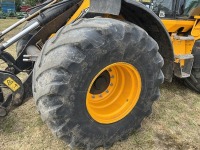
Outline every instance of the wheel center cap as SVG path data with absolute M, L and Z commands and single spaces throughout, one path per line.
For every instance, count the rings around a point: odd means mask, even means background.
M 108 71 L 105 71 L 100 75 L 99 76 L 95 81 L 92 86 L 90 93 L 93 94 L 100 94 L 104 92 L 108 87 L 110 83 L 110 75 Z

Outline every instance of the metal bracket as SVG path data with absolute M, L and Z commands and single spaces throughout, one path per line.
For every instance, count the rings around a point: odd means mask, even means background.
M 38 56 L 39 55 L 23 55 L 23 61 L 28 62 L 35 62 L 37 60 Z
M 20 105 L 21 105 L 26 102 L 33 96 L 32 93 L 32 71 L 26 79 L 25 79 L 23 83 L 19 83 L 21 84 L 20 86 L 21 88 L 14 92 L 8 94 L 7 99 L 2 102 L 0 102 L 0 117 L 3 117 L 7 115 L 7 113 L 13 110 L 19 106 Z M 2 71 L 0 71 L 0 73 L 2 73 L 4 72 Z M 10 73 L 8 74 L 12 75 L 14 74 L 10 74 Z M 19 97 L 15 96 L 18 95 Z M 15 77 L 17 78 L 16 75 Z M 9 72 L 5 72 L 7 73 Z M 20 80 L 19 78 L 18 80 Z M 1 74 L 0 75 L 1 77 Z
M 174 75 L 180 78 L 186 78 L 190 77 L 192 68 L 193 67 L 194 57 L 192 54 L 189 54 L 185 55 L 177 55 L 175 56 L 174 71 Z
M 194 41 L 196 39 L 192 36 L 181 36 L 175 35 L 173 36 L 175 40 L 179 40 L 188 41 Z
M 121 0 L 90 0 L 90 4 L 91 2 L 89 12 L 94 13 L 99 13 L 108 14 L 119 15 L 121 8 Z
M 6 115 L 5 111 L 9 110 L 12 105 L 17 105 L 17 106 L 21 104 L 23 99 L 24 91 L 24 87 L 20 79 L 15 75 L 9 72 L 5 71 L 0 71 L 0 85 L 9 89 L 10 89 L 11 92 L 10 93 L 6 93 L 7 97 L 6 99 L 3 98 L 2 102 L 0 106 L 0 116 L 4 116 L 4 114 Z M 2 95 L 6 95 L 4 94 L 2 94 L 3 92 L 1 87 L 1 93 Z

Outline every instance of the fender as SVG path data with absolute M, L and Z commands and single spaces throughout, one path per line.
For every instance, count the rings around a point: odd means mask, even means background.
M 101 13 L 106 14 L 119 15 L 121 8 L 121 0 L 90 0 L 90 7 L 89 12 L 94 13 Z
M 172 81 L 173 73 L 174 56 L 173 47 L 168 33 L 160 19 L 156 14 L 141 3 L 137 2 L 133 0 L 88 0 L 90 5 L 89 11 L 90 13 L 99 14 L 106 14 L 119 15 L 123 16 L 124 19 L 137 25 L 144 29 L 158 44 L 159 46 L 159 51 L 163 58 L 165 63 L 162 69 L 163 72 L 166 80 L 168 81 Z
M 120 13 L 125 19 L 126 20 L 135 24 L 139 26 L 145 30 L 158 44 L 159 46 L 159 52 L 162 56 L 164 59 L 165 64 L 164 65 L 162 69 L 163 72 L 166 80 L 170 82 L 172 81 L 173 73 L 174 56 L 173 47 L 170 38 L 169 34 L 158 16 L 152 11 L 144 5 L 138 2 L 131 0 L 123 0 L 122 2 L 121 9 L 121 13 Z
M 173 73 L 174 55 L 173 48 L 170 38 L 169 34 L 158 16 L 152 11 L 144 5 L 141 3 L 137 2 L 133 0 L 90 0 L 90 7 L 89 12 L 94 13 L 108 14 L 119 15 L 123 16 L 124 19 L 137 25 L 144 29 L 158 44 L 159 46 L 159 52 L 162 56 L 164 59 L 165 64 L 164 65 L 162 69 L 163 72 L 166 80 L 171 82 L 172 81 Z

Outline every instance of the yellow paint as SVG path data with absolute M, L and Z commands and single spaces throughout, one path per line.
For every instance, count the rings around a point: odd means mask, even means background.
M 20 88 L 19 84 L 16 83 L 12 78 L 8 77 L 3 83 L 13 91 L 15 92 L 16 91 Z
M 55 36 L 56 34 L 57 33 L 52 33 L 54 34 L 51 34 L 49 38 L 51 38 Z
M 200 19 L 200 16 L 194 16 L 195 19 Z
M 191 30 L 191 35 L 195 37 L 195 41 L 196 40 L 200 39 L 200 21 L 199 23 L 200 16 L 198 19 L 198 16 L 194 24 L 192 31 Z
M 177 58 L 176 57 L 174 62 L 177 63 L 181 64 L 180 65 L 180 67 L 184 67 L 185 63 L 185 60 Z
M 177 55 L 191 54 L 192 52 L 193 46 L 195 42 L 195 40 L 188 41 L 184 40 L 179 40 L 175 39 L 172 37 L 171 36 L 174 52 L 174 54 Z
M 184 30 L 181 32 L 186 32 L 190 30 L 190 28 L 191 30 L 195 22 L 196 21 L 190 20 L 192 21 L 188 20 L 172 20 L 162 19 L 162 21 L 165 26 L 167 30 L 167 31 L 172 33 L 177 32 L 177 31 L 180 27 L 184 27 Z
M 195 16 L 193 20 L 187 20 L 187 18 L 184 20 L 178 20 L 180 19 L 174 20 L 162 19 L 162 21 L 165 26 L 167 30 L 171 35 L 171 39 L 175 56 L 178 55 L 184 55 L 191 54 L 192 52 L 193 47 L 195 43 L 195 41 L 200 39 L 200 21 L 199 23 L 200 16 Z M 183 29 L 181 32 L 185 33 L 186 32 L 190 32 L 191 29 L 191 33 L 190 34 L 188 34 L 194 37 L 194 40 L 183 40 L 175 39 L 174 36 L 178 34 L 177 33 L 180 28 L 184 28 Z M 175 58 L 175 63 L 179 63 L 182 68 L 185 64 L 185 60 L 183 59 L 182 59 Z M 180 34 L 179 36 L 181 36 Z
M 200 39 L 200 21 L 199 23 L 200 16 L 195 16 L 193 20 L 187 20 L 187 17 L 184 21 L 183 19 L 181 20 L 178 19 L 174 20 L 166 19 L 162 19 L 162 21 L 165 26 L 167 30 L 171 35 L 171 39 L 173 47 L 173 49 L 175 56 L 181 55 L 185 55 L 193 53 L 192 52 L 193 47 L 195 43 L 195 41 Z M 191 29 L 191 33 L 189 35 L 194 37 L 194 40 L 183 40 L 174 38 L 174 36 L 176 36 L 180 28 L 183 28 L 182 33 L 190 32 Z M 180 64 L 180 67 L 184 67 L 185 63 L 185 59 L 180 59 L 175 57 L 175 61 L 173 62 Z M 184 34 L 183 35 L 179 35 L 179 36 L 183 36 Z
M 195 41 L 200 39 L 200 20 L 199 22 L 200 16 L 194 16 L 194 19 L 190 19 L 188 20 L 187 18 L 183 19 L 176 19 L 172 20 L 168 19 L 162 19 L 162 21 L 166 28 L 169 33 L 171 33 L 171 38 L 174 50 L 174 54 L 177 55 L 191 54 L 192 53 L 192 49 L 195 42 Z M 184 29 L 180 32 L 187 32 L 191 30 L 192 28 L 191 35 L 192 36 L 193 36 L 195 40 L 193 41 L 182 40 L 178 40 L 173 38 L 173 35 L 177 33 L 178 29 L 179 29 L 182 28 Z M 67 25 L 71 23 L 75 20 L 81 15 L 82 11 L 90 7 L 90 0 L 83 0 L 83 1 L 79 8 L 69 20 L 67 23 Z M 121 20 L 125 19 L 120 16 L 114 16 L 107 14 L 105 14 L 104 17 L 113 18 L 120 20 Z M 135 1 L 146 2 L 151 2 L 148 0 L 137 0 Z M 52 37 L 56 34 L 52 34 L 51 37 Z
M 90 0 L 83 0 L 83 2 L 78 9 L 74 14 L 69 20 L 67 23 L 67 25 L 71 23 L 75 20 L 81 15 L 82 11 L 90 7 Z M 55 36 L 55 33 L 51 34 L 52 35 L 48 38 L 51 38 Z
M 84 0 L 80 7 L 79 8 L 70 19 L 67 23 L 68 24 L 72 23 L 72 22 L 78 18 L 82 12 L 84 10 L 90 7 L 90 0 Z
M 87 92 L 86 103 L 87 108 L 88 112 L 93 119 L 98 122 L 104 124 L 110 124 L 119 121 L 128 115 L 134 108 L 139 99 L 142 87 L 142 82 L 140 74 L 136 68 L 130 64 L 122 62 L 118 62 L 110 65 L 101 70 L 94 78 L 91 82 Z M 99 94 L 93 95 L 95 94 L 90 93 L 92 86 L 97 78 L 106 70 L 109 72 L 110 78 L 110 84 L 106 90 Z

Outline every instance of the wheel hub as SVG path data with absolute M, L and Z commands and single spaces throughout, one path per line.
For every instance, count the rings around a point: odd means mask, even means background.
M 108 87 L 110 83 L 110 75 L 108 71 L 107 70 L 105 71 L 95 80 L 93 85 L 92 86 L 91 90 L 90 91 L 91 94 L 99 94 L 106 90 Z
M 110 124 L 119 121 L 125 117 L 132 111 L 136 104 L 139 99 L 142 85 L 141 82 L 141 78 L 139 73 L 135 67 L 130 64 L 122 62 L 118 62 L 120 63 L 115 63 L 108 66 L 103 69 L 95 76 L 90 85 L 88 89 L 86 101 L 86 104 L 88 112 L 92 118 L 96 121 L 100 123 L 106 124 Z

